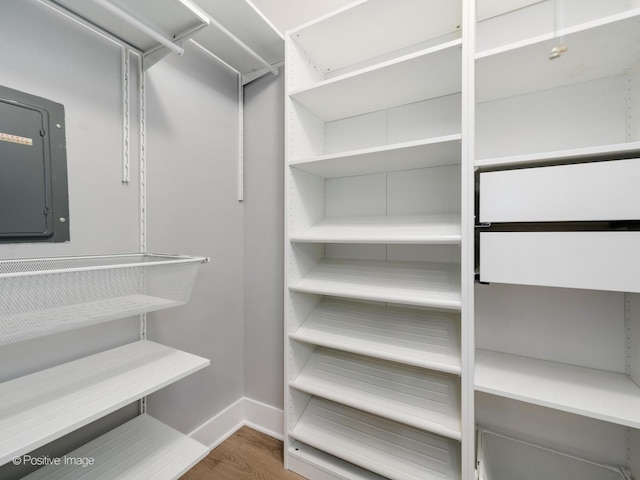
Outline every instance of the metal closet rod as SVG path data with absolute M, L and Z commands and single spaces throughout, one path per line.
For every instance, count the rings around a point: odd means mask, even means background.
M 112 3 L 111 0 L 93 0 L 93 2 L 99 5 L 157 41 L 179 55 L 184 54 L 184 49 L 163 35 L 120 7 Z M 278 75 L 278 69 L 274 67 L 219 22 L 215 19 L 203 11 L 204 18 L 208 19 L 209 24 L 214 26 L 237 45 L 245 52 L 259 62 L 273 74 Z M 201 48 L 205 48 L 200 45 Z

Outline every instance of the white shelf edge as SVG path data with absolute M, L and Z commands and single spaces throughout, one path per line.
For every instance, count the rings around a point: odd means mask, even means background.
M 557 161 L 558 162 L 577 160 L 587 160 L 595 158 L 602 158 L 608 155 L 640 155 L 640 142 L 630 142 L 626 143 L 596 146 L 537 153 L 518 155 L 491 158 L 476 160 L 475 165 L 476 168 L 485 168 L 509 166 L 523 165 Z
M 461 132 L 456 134 L 447 135 L 419 140 L 368 148 L 361 149 L 331 154 L 308 157 L 290 161 L 289 165 L 294 167 L 314 162 L 319 162 L 337 159 L 347 159 L 351 157 L 364 156 L 371 154 L 382 153 L 391 153 L 405 149 L 450 142 L 461 142 L 462 138 Z
M 96 478 L 102 478 L 172 480 L 178 479 L 209 453 L 209 448 L 175 430 L 147 415 L 141 415 L 100 437 L 65 455 L 62 460 L 72 458 L 93 459 L 93 465 L 80 468 L 74 465 L 46 466 L 27 476 L 22 480 L 92 480 Z
M 417 58 L 424 57 L 449 49 L 462 46 L 462 38 L 446 42 L 442 44 L 389 60 L 365 68 L 316 83 L 310 86 L 297 89 L 289 92 L 289 97 L 295 99 L 296 96 L 308 92 L 321 89 L 328 86 L 342 82 L 349 79 L 362 76 L 375 71 L 383 70 L 389 67 L 407 62 Z
M 571 27 L 569 27 L 556 33 L 549 33 L 530 38 L 498 47 L 485 50 L 475 54 L 475 60 L 480 60 L 533 45 L 539 44 L 548 41 L 565 36 L 585 31 L 610 24 L 640 15 L 640 8 L 636 8 L 620 13 L 612 15 L 596 20 L 587 22 Z
M 338 261 L 324 259 L 309 274 L 295 284 L 288 287 L 290 291 L 309 293 L 364 300 L 378 301 L 446 309 L 459 311 L 461 307 L 460 286 L 459 275 L 455 273 L 460 268 L 459 264 L 443 264 L 426 263 L 420 264 L 405 262 L 365 261 Z M 416 287 L 414 281 L 412 288 L 408 290 L 407 285 L 382 285 L 378 278 L 379 285 L 374 285 L 371 281 L 372 276 L 386 275 L 393 268 L 398 268 L 402 274 L 403 268 L 417 267 L 418 274 L 422 274 L 422 284 L 426 280 L 430 282 L 434 280 L 439 281 L 435 277 L 446 277 L 446 288 L 440 291 L 432 290 L 431 292 L 424 290 L 424 285 Z M 341 280 L 339 276 L 332 278 L 325 275 L 327 268 L 332 268 L 337 266 L 343 266 L 350 270 L 350 279 Z M 368 270 L 359 276 L 353 271 L 358 268 Z
M 325 219 L 301 233 L 292 235 L 289 240 L 293 243 L 345 243 L 396 244 L 460 244 L 462 240 L 460 214 L 441 215 L 403 216 L 342 217 Z
M 584 416 L 633 428 L 640 428 L 640 387 L 634 383 L 625 374 L 609 372 L 571 365 L 479 349 L 476 354 L 475 389 L 478 391 Z
M 7 399 L 0 408 L 0 429 L 3 433 L 0 443 L 0 465 L 37 448 L 189 375 L 209 365 L 209 360 L 145 340 L 141 340 L 0 384 L 0 396 Z
M 396 307 L 374 307 L 349 301 L 323 300 L 296 331 L 289 333 L 289 338 L 296 341 L 353 353 L 456 375 L 461 375 L 460 347 L 460 319 L 458 314 L 433 312 L 418 310 L 407 310 Z M 418 325 L 426 327 L 424 332 L 416 332 L 416 319 L 420 319 Z M 408 347 L 406 343 L 409 335 L 416 346 Z M 419 341 L 420 336 L 427 336 L 425 340 Z M 432 338 L 441 339 L 432 341 L 435 345 L 429 344 Z M 438 349 L 445 353 L 437 353 Z
M 295 380 L 289 382 L 289 386 L 303 392 L 363 411 L 384 418 L 460 441 L 461 435 L 460 407 L 459 402 L 460 393 L 459 386 L 455 385 L 456 380 L 445 374 L 435 374 L 413 367 L 392 364 L 382 360 L 368 360 L 349 353 L 316 350 Z M 448 403 L 457 416 L 412 406 L 406 401 L 390 399 L 387 392 L 393 391 L 397 392 L 403 387 L 417 388 L 423 379 L 422 389 L 427 385 L 447 386 L 452 402 Z M 398 382 L 388 380 L 409 376 L 413 378 L 394 390 L 383 384 Z M 350 380 L 348 370 L 355 369 L 351 373 L 368 368 L 376 371 L 367 375 L 360 376 L 356 375 Z M 362 378 L 372 380 L 372 375 L 377 375 L 376 381 L 367 382 L 367 388 L 359 389 L 356 385 L 363 382 Z M 341 381 L 330 380 L 338 375 L 342 376 Z M 428 396 L 415 394 L 421 398 L 428 398 Z M 373 385 L 378 381 L 384 386 Z M 438 418 L 447 420 L 438 423 Z

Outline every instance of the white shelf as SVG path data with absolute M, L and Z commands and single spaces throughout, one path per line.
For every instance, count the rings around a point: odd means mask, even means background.
M 312 398 L 291 434 L 292 437 L 313 447 L 392 479 L 415 480 L 460 479 L 460 446 L 457 441 L 441 437 L 344 406 L 316 398 Z
M 549 60 L 549 51 L 559 43 L 553 34 L 548 34 L 478 53 L 476 57 L 477 99 L 480 102 L 513 96 L 587 81 L 623 73 L 640 59 L 640 9 L 633 10 L 569 28 L 564 31 L 568 51 L 553 61 Z
M 181 44 L 196 33 L 209 25 L 209 21 L 206 15 L 192 3 L 187 0 L 122 0 L 110 3 L 115 8 L 125 12 L 157 32 L 170 41 Z M 110 34 L 140 51 L 145 56 L 145 68 L 149 67 L 168 54 L 170 50 L 151 35 L 137 28 L 133 27 L 107 8 L 97 2 L 84 0 L 44 0 L 68 12 L 73 16 Z
M 457 440 L 461 440 L 460 409 L 460 393 L 459 378 L 444 374 L 437 374 L 421 368 L 403 365 L 338 351 L 321 348 L 316 350 L 294 381 L 290 382 L 290 386 L 298 390 L 408 425 L 422 429 Z
M 290 237 L 290 242 L 325 243 L 420 244 L 461 244 L 461 223 L 459 214 L 443 214 L 439 215 L 399 216 L 342 217 L 327 218 L 302 233 Z
M 208 454 L 209 449 L 203 445 L 147 415 L 141 415 L 93 441 L 65 455 L 61 460 L 78 458 L 82 459 L 87 458 L 94 460 L 94 464 L 85 468 L 72 465 L 52 465 L 42 468 L 27 476 L 22 480 L 93 480 L 99 478 L 114 480 L 152 479 L 157 480 L 176 480 Z
M 312 87 L 291 92 L 290 97 L 326 122 L 438 97 L 460 92 L 461 88 L 461 40 L 456 40 L 447 43 L 354 72 L 321 82 Z M 391 84 L 395 88 L 387 88 Z
M 327 155 L 299 159 L 293 161 L 289 164 L 295 168 L 325 178 L 331 178 L 425 168 L 437 166 L 460 164 L 461 154 L 461 134 L 454 134 L 445 136 L 416 141 Z
M 303 279 L 288 288 L 293 291 L 367 300 L 390 302 L 457 310 L 461 309 L 460 280 L 460 264 L 406 262 L 360 261 L 322 259 Z
M 476 355 L 475 390 L 597 419 L 634 428 L 640 428 L 640 388 L 624 374 L 615 373 L 501 353 L 483 350 L 479 350 Z
M 324 299 L 297 330 L 288 336 L 294 340 L 415 366 L 459 375 L 461 371 L 460 352 L 460 319 L 458 315 L 370 305 Z
M 475 166 L 480 169 L 499 167 L 522 166 L 542 164 L 557 164 L 573 162 L 583 162 L 595 160 L 624 158 L 629 157 L 640 156 L 640 142 L 630 142 L 619 144 L 605 145 L 546 152 L 483 159 L 475 160 Z
M 461 2 L 448 0 L 404 0 L 400 2 L 390 2 L 382 0 L 358 1 L 353 5 L 318 19 L 291 32 L 291 37 L 322 71 L 332 71 L 411 46 L 459 30 L 461 19 Z M 437 15 L 432 14 L 437 10 Z
M 144 340 L 110 350 L 0 384 L 0 398 L 4 399 L 0 409 L 0 465 L 9 461 L 14 457 L 31 451 L 45 444 L 189 375 L 209 365 L 209 360 Z

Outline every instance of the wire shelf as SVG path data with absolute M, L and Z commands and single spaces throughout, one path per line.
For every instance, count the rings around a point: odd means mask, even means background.
M 0 346 L 29 339 L 139 314 L 185 304 L 189 299 L 195 282 L 199 263 L 207 262 L 207 258 L 176 255 L 144 254 L 112 255 L 24 259 L 0 261 Z
M 478 435 L 478 466 L 479 480 L 566 480 L 570 479 L 591 480 L 630 480 L 631 478 L 623 468 L 600 464 L 494 433 L 480 428 Z

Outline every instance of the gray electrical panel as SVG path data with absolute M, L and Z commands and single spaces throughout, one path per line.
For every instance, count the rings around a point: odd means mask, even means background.
M 0 86 L 0 243 L 19 242 L 61 242 L 69 240 L 69 216 L 64 111 L 63 105 L 35 96 Z

